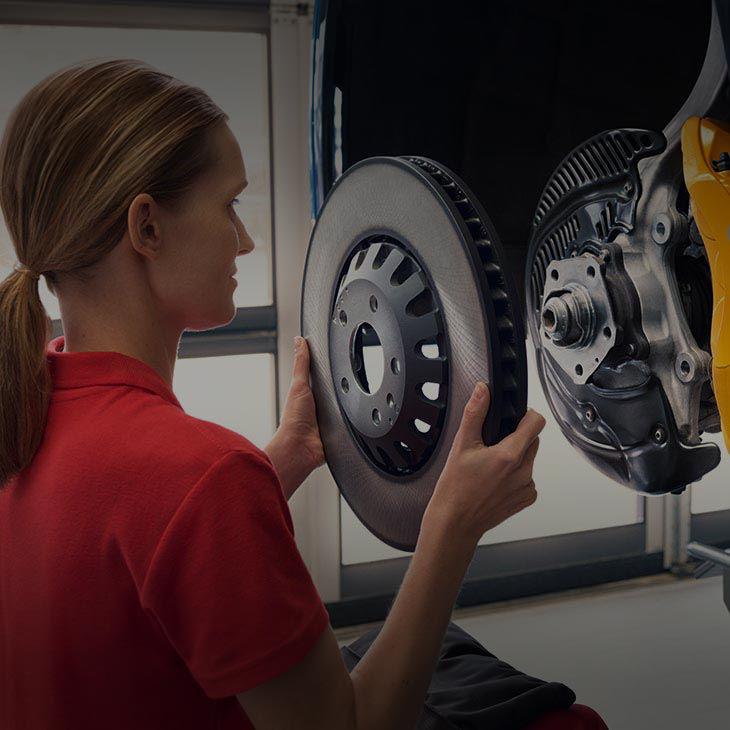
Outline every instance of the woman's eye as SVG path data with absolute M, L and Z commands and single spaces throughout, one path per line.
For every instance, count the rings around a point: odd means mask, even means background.
M 235 205 L 239 203 L 240 202 L 237 198 L 233 200 L 230 205 Z

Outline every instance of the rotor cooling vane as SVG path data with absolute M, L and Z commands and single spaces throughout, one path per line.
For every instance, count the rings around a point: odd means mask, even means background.
M 402 550 L 414 551 L 424 512 L 445 462 L 465 406 L 477 379 L 489 383 L 492 403 L 481 433 L 486 444 L 495 443 L 514 429 L 526 410 L 525 334 L 512 281 L 504 268 L 504 253 L 492 224 L 474 196 L 453 173 L 432 160 L 416 157 L 378 157 L 365 160 L 348 169 L 333 187 L 322 208 L 309 243 L 302 290 L 301 330 L 310 347 L 312 385 L 327 463 L 343 496 L 363 524 L 385 543 Z
M 639 129 L 618 129 L 599 134 L 574 149 L 562 162 L 544 188 L 534 219 L 526 272 L 527 319 L 541 383 L 552 412 L 568 440 L 600 470 L 630 488 L 647 494 L 680 491 L 716 466 L 721 458 L 716 444 L 701 441 L 700 433 L 719 429 L 717 406 L 711 391 L 709 329 L 712 305 L 711 278 L 706 255 L 690 215 L 687 192 L 682 183 L 681 154 L 676 137 L 669 145 L 661 133 Z

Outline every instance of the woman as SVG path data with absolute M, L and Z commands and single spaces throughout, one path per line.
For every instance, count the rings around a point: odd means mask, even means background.
M 308 348 L 300 337 L 292 384 L 280 428 L 265 451 L 229 429 L 186 415 L 171 388 L 176 355 L 182 331 L 214 329 L 233 319 L 236 260 L 254 247 L 233 206 L 247 181 L 241 153 L 222 112 L 206 94 L 140 62 L 122 59 L 78 64 L 58 71 L 34 87 L 13 112 L 0 145 L 0 203 L 19 262 L 0 290 L 0 728 L 343 728 L 456 727 L 432 709 L 444 696 L 454 707 L 451 717 L 501 719 L 504 727 L 520 727 L 550 708 L 569 706 L 575 698 L 567 687 L 530 678 L 499 662 L 448 620 L 463 575 L 483 532 L 536 500 L 532 466 L 545 419 L 530 410 L 515 433 L 493 448 L 483 447 L 479 434 L 490 399 L 485 387 L 475 389 L 424 519 L 418 549 L 384 628 L 340 654 L 326 612 L 297 549 L 286 500 L 323 458 L 308 375 Z M 478 706 L 453 705 L 455 694 L 431 685 L 432 708 L 423 705 L 447 630 L 477 661 L 501 682 L 498 699 L 483 691 Z M 64 335 L 49 342 L 49 321 L 37 292 L 41 274 L 59 300 Z M 436 677 L 448 677 L 449 664 L 443 652 Z

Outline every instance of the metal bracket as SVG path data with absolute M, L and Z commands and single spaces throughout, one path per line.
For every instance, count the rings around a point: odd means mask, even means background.
M 712 546 L 697 542 L 690 542 L 687 546 L 687 551 L 690 555 L 703 561 L 695 570 L 695 578 L 709 577 L 721 572 L 723 576 L 723 596 L 726 607 L 730 612 L 730 551 L 726 550 L 722 550 Z

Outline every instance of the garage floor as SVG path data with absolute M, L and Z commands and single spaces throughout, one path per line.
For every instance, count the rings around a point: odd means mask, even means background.
M 475 637 L 494 654 L 528 674 L 565 683 L 576 692 L 578 701 L 597 710 L 611 730 L 724 730 L 730 726 L 730 615 L 722 601 L 722 578 L 678 579 L 664 575 L 612 584 L 597 588 L 455 611 L 452 620 Z M 336 630 L 340 645 L 352 641 L 370 626 L 362 626 Z

